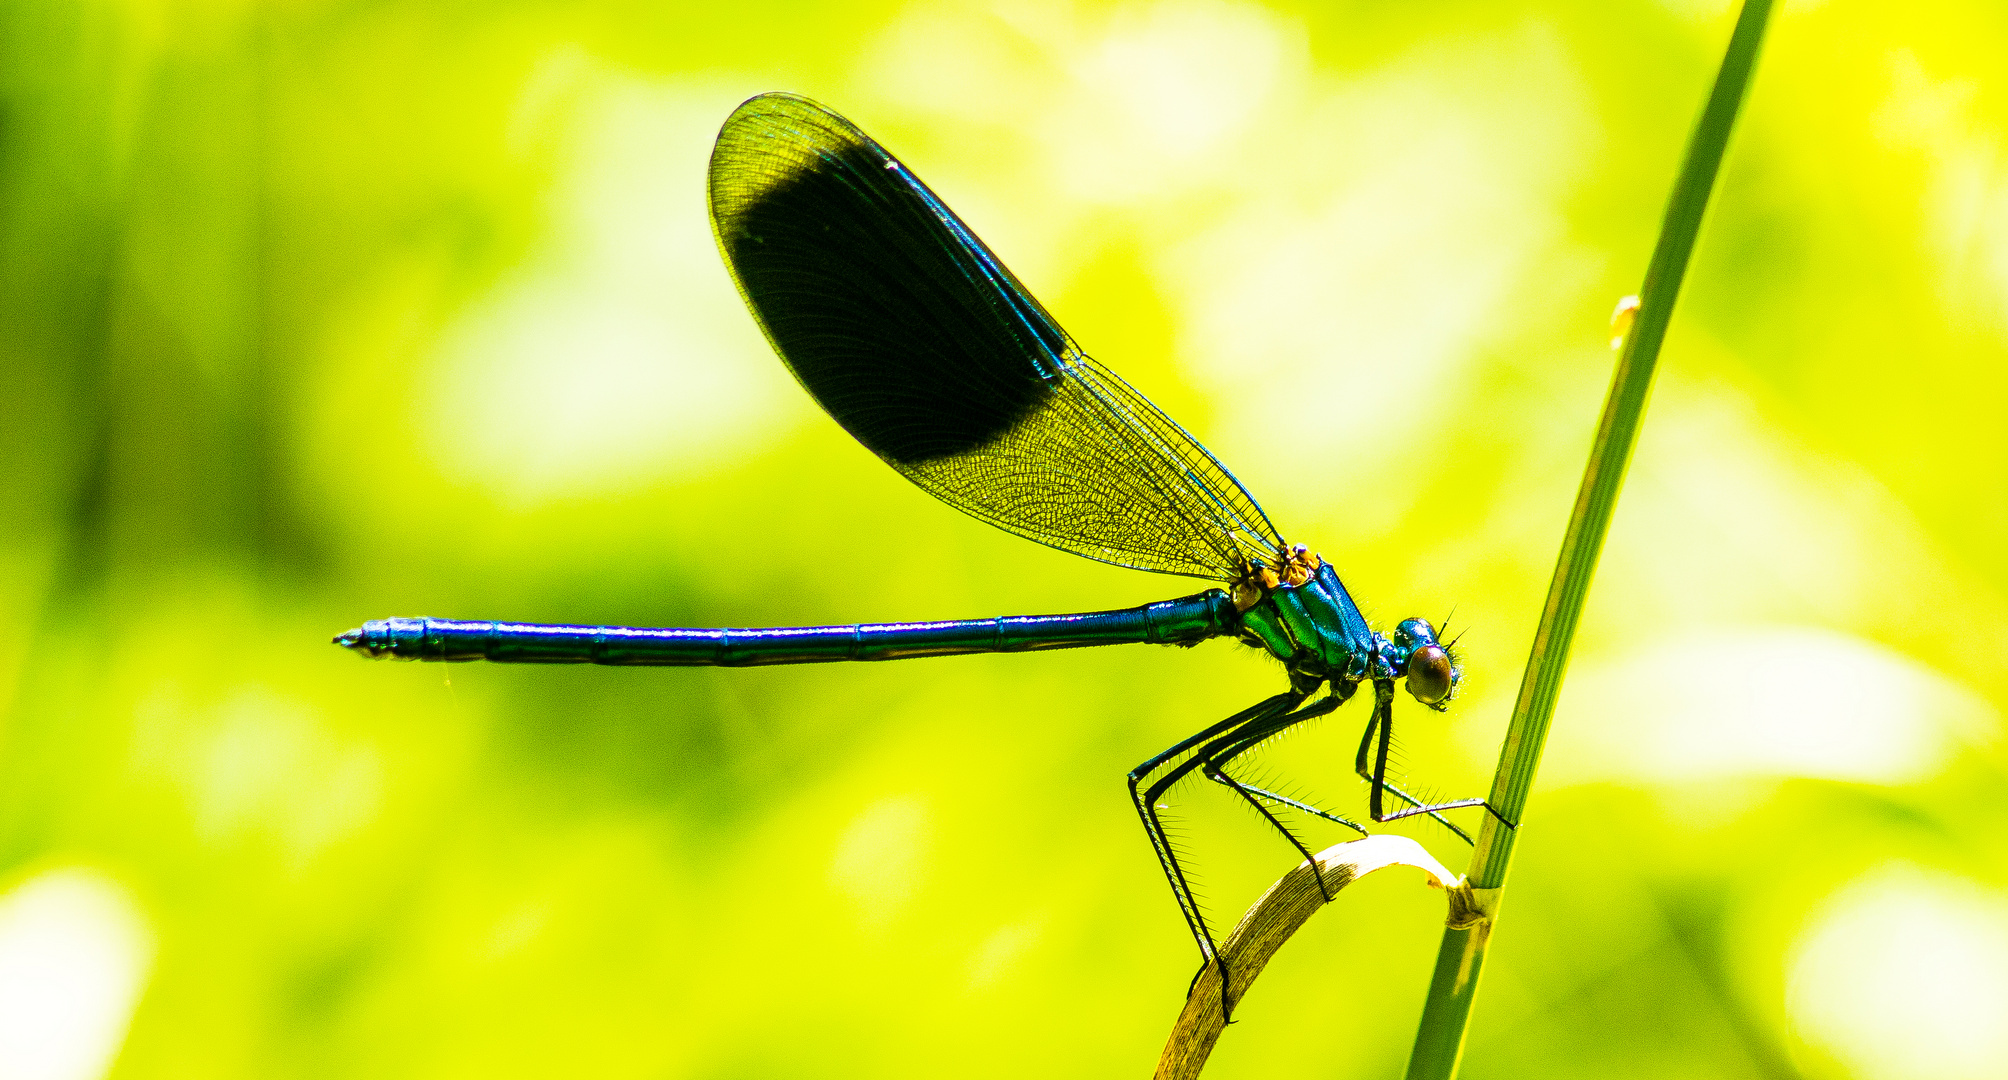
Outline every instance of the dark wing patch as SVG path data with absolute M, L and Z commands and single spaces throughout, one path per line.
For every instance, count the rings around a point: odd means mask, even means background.
M 906 167 L 847 120 L 803 97 L 769 93 L 744 102 L 725 123 L 711 160 L 710 201 L 716 235 L 739 288 L 774 347 L 802 385 L 854 437 L 930 494 L 1010 532 L 1095 559 L 1146 570 L 1218 579 L 1233 579 L 1249 560 L 1273 563 L 1284 544 L 1249 493 L 1202 445 L 1113 373 L 1089 360 L 1000 260 Z
M 1052 393 L 1048 358 L 1071 347 L 1062 330 L 1019 289 L 1000 288 L 992 274 L 1017 283 L 965 228 L 958 238 L 942 219 L 945 209 L 889 154 L 850 123 L 802 98 L 767 94 L 743 105 L 726 123 L 712 156 L 710 199 L 718 240 L 754 315 L 799 381 L 846 430 L 890 464 L 915 464 L 961 453 L 998 438 Z

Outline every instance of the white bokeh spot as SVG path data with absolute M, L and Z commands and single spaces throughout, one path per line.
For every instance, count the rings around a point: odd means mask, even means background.
M 570 150 L 553 196 L 551 235 L 541 249 L 448 327 L 438 348 L 427 408 L 432 452 L 442 469 L 520 506 L 620 489 L 667 473 L 699 471 L 743 456 L 749 443 L 770 435 L 769 413 L 777 398 L 792 390 L 729 281 L 711 234 L 705 196 L 708 155 L 719 125 L 733 103 L 730 93 L 657 84 L 595 66 L 572 50 L 559 50 L 550 64 L 560 75 L 531 79 L 524 94 L 565 128 Z M 578 83 L 569 112 L 549 103 L 561 75 Z
M 93 1080 L 108 1073 L 124 1041 L 151 963 L 152 935 L 135 902 L 120 884 L 98 871 L 74 868 L 44 872 L 0 896 L 0 1076 L 12 1080 Z
M 898 795 L 880 799 L 863 810 L 846 828 L 835 847 L 828 877 L 833 887 L 853 902 L 862 923 L 871 928 L 883 926 L 902 911 L 921 887 L 932 836 L 931 814 L 926 801 L 917 795 Z
M 1981 1080 L 2002 1077 L 2008 1054 L 2008 899 L 1973 882 L 1893 863 L 1870 872 L 1825 900 L 1793 948 L 1788 977 L 1788 1010 L 1798 1037 L 1839 1061 L 1860 1080 Z
M 1163 248 L 1155 266 L 1175 310 L 1185 314 L 1178 347 L 1184 365 L 1223 407 L 1224 443 L 1273 448 L 1272 454 L 1313 461 L 1377 461 L 1377 443 L 1455 409 L 1460 376 L 1532 267 L 1564 241 L 1561 200 L 1574 181 L 1567 163 L 1579 161 L 1593 140 L 1571 58 L 1550 31 L 1531 26 L 1466 55 L 1409 57 L 1350 81 L 1293 88 L 1263 134 L 1227 176 L 1236 196 L 1208 231 Z M 1508 102 L 1485 88 L 1510 77 L 1529 88 Z M 1324 489 L 1331 481 L 1321 469 L 1302 469 L 1305 485 Z
M 1611 781 L 1672 784 L 1723 779 L 1802 777 L 1900 786 L 1929 778 L 1947 763 L 1965 736 L 1993 729 L 1998 719 L 1982 698 L 1939 673 L 1875 643 L 1836 632 L 1809 628 L 1718 628 L 1659 642 L 1611 663 L 1585 665 L 1570 678 L 1544 778 L 1557 783 Z

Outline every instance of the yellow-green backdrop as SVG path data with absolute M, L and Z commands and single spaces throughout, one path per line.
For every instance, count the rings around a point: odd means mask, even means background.
M 707 230 L 703 168 L 716 125 L 749 94 L 787 88 L 830 102 L 894 149 L 989 241 L 1083 344 L 1202 436 L 1295 539 L 1332 559 L 1377 623 L 1455 612 L 1469 679 L 1448 718 L 1403 711 L 1412 772 L 1450 795 L 1484 789 L 1610 368 L 1608 312 L 1638 284 L 1673 171 L 1729 28 L 1727 4 L 1092 2 L 11 2 L 0 19 L 0 1074 L 24 1077 L 1117 1077 L 1149 1069 L 1197 960 L 1121 785 L 1146 755 L 1279 687 L 1275 667 L 1229 644 L 775 670 L 619 670 L 367 664 L 326 644 L 361 619 L 397 614 L 705 626 L 957 617 L 1128 606 L 1191 589 L 1020 542 L 931 501 L 853 443 L 790 383 L 735 296 Z M 2008 14 L 1996 3 L 1786 3 L 1726 165 L 1578 645 L 1468 1045 L 1467 1076 L 1997 1078 L 2008 1065 L 2008 821 L 1999 712 L 2008 699 L 2008 67 Z M 1213 1076 L 1389 1077 L 1403 1065 L 1443 910 L 1412 873 L 1389 872 L 1350 890 L 1287 949 L 1236 1016 Z M 1180 791 L 1214 916 L 1227 921 L 1295 856 L 1244 812 Z M 1355 705 L 1276 759 L 1288 776 L 1354 810 Z M 1463 851 L 1442 829 L 1414 833 L 1455 867 Z

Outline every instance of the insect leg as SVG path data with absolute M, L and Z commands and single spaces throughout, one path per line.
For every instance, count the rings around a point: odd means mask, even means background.
M 1217 766 L 1223 768 L 1236 757 L 1256 747 L 1271 734 L 1279 732 L 1289 725 L 1278 722 L 1271 729 L 1258 732 L 1252 725 L 1242 730 L 1233 742 L 1210 754 Z M 1348 827 L 1368 836 L 1370 831 L 1349 819 L 1302 801 L 1236 780 L 1239 786 L 1260 796 Z M 1346 682 L 1333 682 L 1330 696 L 1315 706 L 1316 712 L 1308 710 L 1289 721 L 1293 723 L 1327 713 L 1348 701 L 1355 692 L 1357 684 Z M 1365 761 L 1366 747 L 1363 743 L 1359 760 Z
M 1290 712 L 1308 695 L 1293 690 L 1274 696 L 1218 722 L 1138 765 L 1127 776 L 1129 792 L 1185 919 L 1201 951 L 1204 963 L 1220 964 L 1217 947 L 1159 815 L 1156 801 L 1169 787 L 1198 767 L 1199 761 L 1193 757 L 1174 761 L 1200 744 L 1218 737 L 1221 733 Z M 1222 963 L 1223 988 L 1227 971 Z
M 1332 897 L 1322 878 L 1322 872 L 1315 855 L 1275 814 L 1262 800 L 1266 798 L 1346 825 L 1366 835 L 1364 827 L 1294 799 L 1240 782 L 1225 771 L 1225 766 L 1237 757 L 1291 726 L 1333 711 L 1346 699 L 1335 694 L 1310 706 L 1266 722 L 1250 723 L 1214 741 L 1195 755 L 1207 777 L 1230 788 L 1243 798 L 1298 850 L 1311 865 L 1322 896 L 1328 903 Z
M 1427 815 L 1468 843 L 1473 843 L 1469 834 L 1442 816 L 1441 811 L 1481 806 L 1508 828 L 1518 827 L 1483 798 L 1468 798 L 1427 805 L 1386 780 L 1387 761 L 1392 741 L 1393 680 L 1375 680 L 1376 703 L 1374 715 L 1363 737 L 1356 760 L 1356 772 L 1371 783 L 1369 805 L 1371 818 L 1379 824 L 1419 815 Z M 1384 811 L 1383 793 L 1391 793 L 1409 806 L 1393 811 Z M 1374 743 L 1376 733 L 1378 745 L 1372 770 L 1367 769 L 1368 747 Z

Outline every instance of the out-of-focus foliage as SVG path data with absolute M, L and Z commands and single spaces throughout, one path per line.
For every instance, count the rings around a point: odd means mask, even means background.
M 1412 771 L 1452 795 L 1484 786 L 1609 371 L 1605 318 L 1640 275 L 1677 159 L 1730 23 L 1724 4 L 909 3 L 113 4 L 17 0 L 0 13 L 0 1071 L 11 1076 L 1120 1076 L 1149 1068 L 1197 959 L 1122 790 L 1121 773 L 1154 751 L 1278 687 L 1275 669 L 1229 644 L 779 670 L 626 670 L 365 664 L 325 644 L 332 632 L 390 613 L 680 625 L 810 623 L 1096 609 L 1189 590 L 1022 543 L 931 502 L 850 441 L 789 383 L 732 291 L 707 232 L 702 184 L 710 137 L 737 100 L 778 87 L 824 99 L 891 145 L 988 239 L 1085 345 L 1204 437 L 1286 530 L 1334 560 L 1377 622 L 1454 611 L 1470 678 L 1449 718 L 1404 710 Z M 1776 22 L 1664 355 L 1660 384 L 1580 639 L 1466 1055 L 1468 1075 L 1967 1078 L 2008 1067 L 2008 802 L 1999 710 L 2008 702 L 2008 16 L 1998 3 L 1789 3 Z M 1441 900 L 1391 873 L 1357 885 L 1286 950 L 1239 1012 L 1211 1076 L 1381 1076 L 1401 1067 L 1436 944 Z M 1195 789 L 1178 793 L 1217 919 L 1226 921 L 1296 857 L 1245 814 Z M 1277 758 L 1290 776 L 1352 808 L 1355 706 Z M 1416 833 L 1455 866 L 1463 849 L 1441 830 Z

